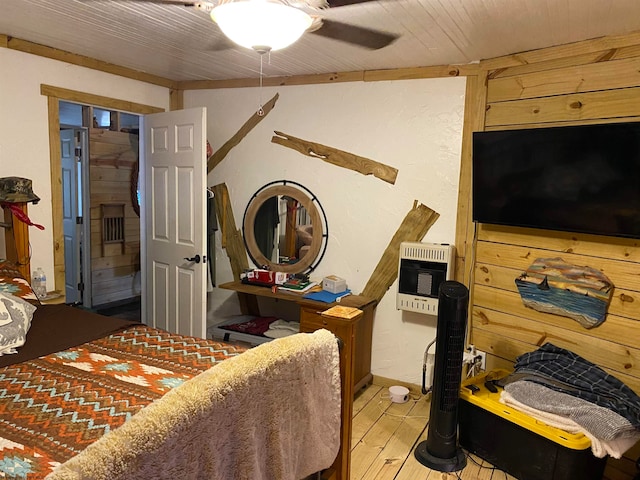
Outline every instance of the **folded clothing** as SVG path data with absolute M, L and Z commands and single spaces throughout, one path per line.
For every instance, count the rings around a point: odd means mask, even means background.
M 263 336 L 271 324 L 279 319 L 276 317 L 256 317 L 244 322 L 234 324 L 220 325 L 219 327 L 223 329 L 254 335 Z
M 271 338 L 280 338 L 300 332 L 300 322 L 290 322 L 280 319 L 279 319 L 269 325 L 269 329 L 264 333 L 265 336 Z
M 630 421 L 634 427 L 640 428 L 640 397 L 621 381 L 594 364 L 574 353 L 556 346 L 549 342 L 536 350 L 519 356 L 516 360 L 514 374 L 518 375 L 525 374 L 527 380 L 542 384 L 554 390 L 571 395 L 612 410 Z
M 536 409 L 518 401 L 505 389 L 501 394 L 500 401 L 505 404 L 553 427 L 562 429 L 570 433 L 583 433 L 591 442 L 591 449 L 594 456 L 600 458 L 609 455 L 617 459 L 621 458 L 624 453 L 636 443 L 638 437 L 620 437 L 609 440 L 604 440 L 597 437 L 570 418 L 552 413 Z
M 571 395 L 557 391 L 533 382 L 521 380 L 505 385 L 504 390 L 510 394 L 513 399 L 523 404 L 541 411 L 563 416 L 572 420 L 596 437 L 602 440 L 611 440 L 622 437 L 633 437 L 637 440 L 640 439 L 640 432 L 634 428 L 630 421 L 617 413 L 611 410 Z

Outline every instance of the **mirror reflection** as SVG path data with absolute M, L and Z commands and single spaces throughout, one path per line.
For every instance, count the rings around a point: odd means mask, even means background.
M 264 256 L 274 263 L 283 264 L 295 263 L 306 255 L 309 251 L 313 236 L 313 225 L 309 214 L 299 201 L 289 196 L 280 195 L 268 198 L 260 207 L 257 212 L 254 224 L 254 233 L 258 247 Z
M 253 196 L 247 207 L 243 224 L 244 241 L 250 257 L 257 267 L 267 267 L 273 270 L 298 273 L 314 269 L 326 249 L 326 217 L 317 199 L 306 188 L 299 184 L 282 180 L 266 185 Z

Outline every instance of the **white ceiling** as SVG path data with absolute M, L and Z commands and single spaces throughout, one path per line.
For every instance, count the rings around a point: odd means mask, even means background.
M 307 33 L 293 46 L 271 54 L 270 62 L 263 67 L 266 76 L 284 76 L 468 63 L 497 56 L 614 34 L 622 34 L 640 30 L 640 0 L 380 0 L 371 2 L 325 10 L 322 16 L 338 21 L 399 34 L 400 38 L 388 47 L 372 51 Z M 194 8 L 119 0 L 0 0 L 0 33 L 174 80 L 214 80 L 258 77 L 260 58 L 255 52 L 241 48 L 221 49 L 225 44 L 224 38 L 207 14 Z

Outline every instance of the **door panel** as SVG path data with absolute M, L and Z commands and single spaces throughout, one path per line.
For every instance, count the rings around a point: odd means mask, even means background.
M 143 316 L 150 325 L 177 333 L 202 337 L 206 336 L 206 122 L 206 108 L 191 109 L 145 116 L 143 120 L 143 136 L 141 140 L 144 150 L 143 184 L 144 188 L 141 215 L 143 219 L 143 253 L 145 294 L 143 294 Z M 185 260 L 197 256 L 201 258 L 200 262 Z
M 153 268 L 153 277 L 152 281 L 153 289 L 152 316 L 154 320 L 154 327 L 161 328 L 170 331 L 175 331 L 175 329 L 169 322 L 169 299 L 171 296 L 169 290 L 169 265 L 159 263 L 154 261 Z
M 60 131 L 61 151 L 61 162 L 62 170 L 61 174 L 63 198 L 62 204 L 64 257 L 65 267 L 65 303 L 75 303 L 81 301 L 81 293 L 78 287 L 81 282 L 80 241 L 81 232 L 76 220 L 79 215 L 78 208 L 78 191 L 77 158 L 75 154 L 76 142 L 76 137 L 74 129 L 64 129 Z

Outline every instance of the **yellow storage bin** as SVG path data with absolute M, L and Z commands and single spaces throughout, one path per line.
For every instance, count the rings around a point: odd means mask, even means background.
M 494 370 L 463 381 L 461 385 L 458 419 L 459 423 L 459 440 L 461 447 L 521 480 L 600 480 L 607 460 L 593 457 L 590 440 L 582 434 L 573 434 L 546 424 L 528 415 L 500 402 L 501 388 L 495 393 L 489 391 L 484 385 L 487 380 L 496 380 L 507 376 L 510 372 L 503 370 Z

